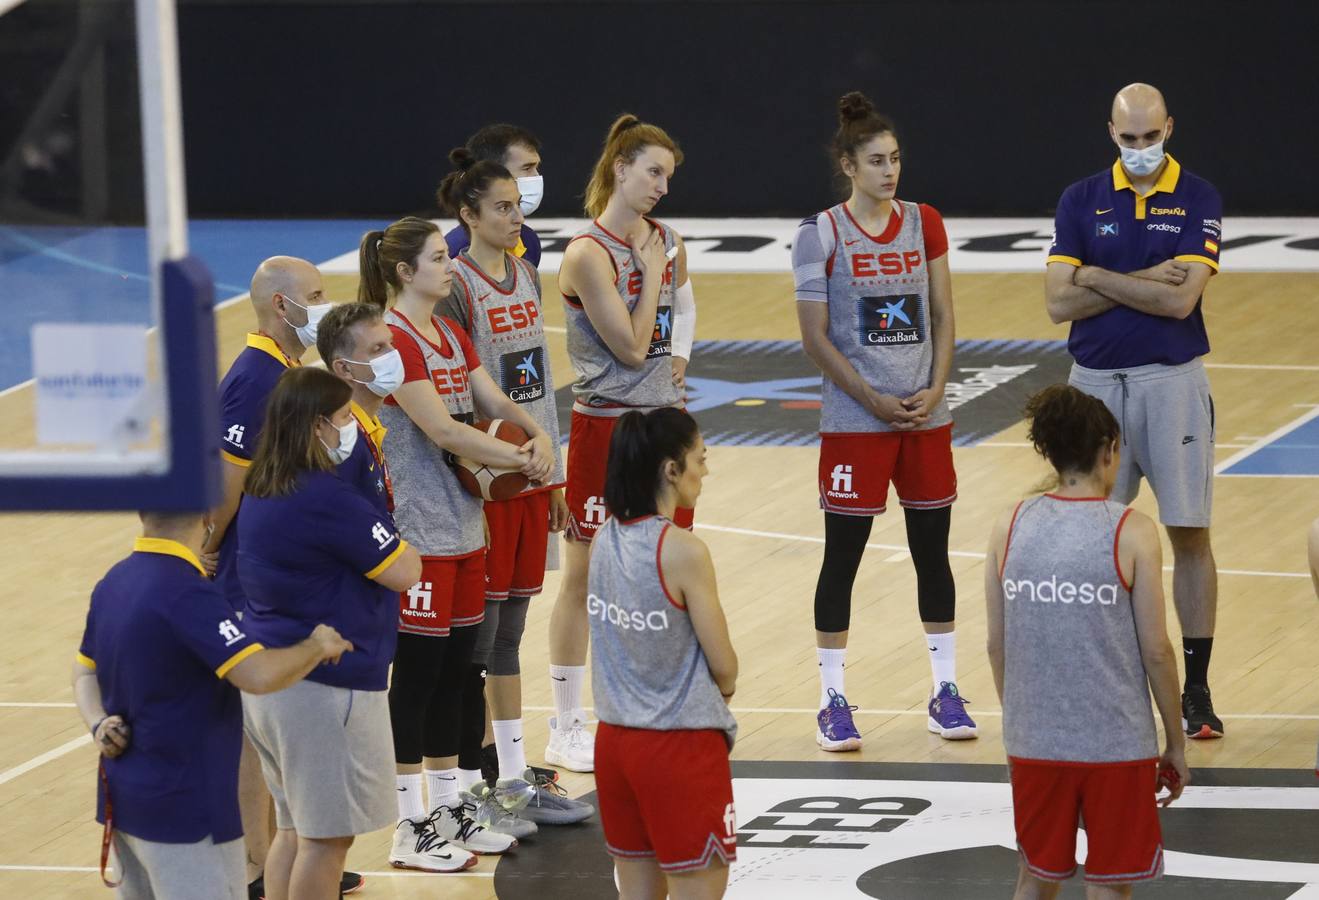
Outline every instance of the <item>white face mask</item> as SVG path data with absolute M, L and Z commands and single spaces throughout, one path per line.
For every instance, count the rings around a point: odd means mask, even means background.
M 300 326 L 292 326 L 285 317 L 284 322 L 294 328 L 298 338 L 305 348 L 309 348 L 315 344 L 319 322 L 333 307 L 332 303 L 317 304 L 305 306 L 285 296 L 288 302 L 305 310 L 307 314 L 307 324 Z
M 339 443 L 337 447 L 331 447 L 322 440 L 323 445 L 329 454 L 331 461 L 337 465 L 342 463 L 350 457 L 356 445 L 358 430 L 357 424 L 355 420 L 341 426 L 333 426 L 339 431 Z
M 1136 149 L 1119 146 L 1122 164 L 1130 174 L 1138 176 L 1146 176 L 1156 171 L 1165 159 L 1164 146 L 1166 137 L 1158 142 L 1142 149 Z
M 521 194 L 520 207 L 524 216 L 529 216 L 538 209 L 543 199 L 544 189 L 544 178 L 540 175 L 516 178 L 516 183 Z
M 372 392 L 381 397 L 386 397 L 403 384 L 404 368 L 399 351 L 394 348 L 386 353 L 367 362 L 344 360 L 351 363 L 371 366 L 374 380 L 366 382 L 354 378 L 352 380 L 360 384 L 365 384 Z

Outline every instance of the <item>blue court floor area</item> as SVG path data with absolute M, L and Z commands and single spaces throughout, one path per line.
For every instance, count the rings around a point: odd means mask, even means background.
M 1319 408 L 1297 420 L 1289 429 L 1274 435 L 1263 445 L 1252 449 L 1241 458 L 1222 470 L 1219 474 L 1231 476 L 1319 476 Z
M 84 227 L 5 225 L 0 225 L 0 390 L 31 378 L 31 328 L 36 322 L 149 323 L 149 283 L 145 229 L 140 227 Z M 280 253 L 322 262 L 357 246 L 364 231 L 385 226 L 387 221 L 343 220 L 197 220 L 189 223 L 190 251 L 205 261 L 215 279 L 217 302 L 246 292 L 251 275 L 261 260 Z

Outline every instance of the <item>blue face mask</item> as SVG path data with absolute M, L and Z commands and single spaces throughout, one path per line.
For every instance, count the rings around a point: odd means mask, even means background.
M 1120 154 L 1123 167 L 1131 174 L 1139 177 L 1151 174 L 1158 169 L 1165 159 L 1164 147 L 1166 136 L 1158 142 L 1142 149 L 1136 149 L 1119 146 Z

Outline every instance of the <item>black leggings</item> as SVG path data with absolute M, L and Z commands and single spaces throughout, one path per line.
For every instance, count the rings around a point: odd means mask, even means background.
M 389 702 L 396 763 L 403 765 L 420 764 L 423 757 L 439 758 L 458 755 L 465 681 L 472 666 L 471 660 L 477 632 L 477 626 L 453 628 L 449 637 L 442 638 L 403 633 L 399 634 L 388 698 Z
M 873 517 L 845 515 L 825 512 L 825 553 L 818 581 L 814 606 L 816 631 L 828 633 L 844 632 L 849 629 L 853 585 L 873 524 Z M 923 623 L 954 622 L 956 602 L 955 585 L 948 559 L 948 537 L 951 519 L 951 507 L 930 510 L 904 509 L 909 550 L 917 573 L 918 610 Z

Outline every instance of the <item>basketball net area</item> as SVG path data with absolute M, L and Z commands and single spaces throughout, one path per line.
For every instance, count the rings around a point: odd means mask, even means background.
M 175 8 L 172 0 L 106 0 L 69 4 L 0 0 L 0 41 L 9 49 L 30 48 L 7 73 L 21 99 L 0 170 L 0 253 L 5 261 L 0 290 L 22 336 L 11 354 L 33 377 L 2 385 L 0 410 L 12 424 L 0 441 L 0 509 L 81 509 L 202 508 L 214 496 L 219 462 L 204 450 L 214 407 L 215 360 L 211 278 L 197 260 L 189 258 Z M 124 185 L 138 185 L 136 198 L 110 197 Z

